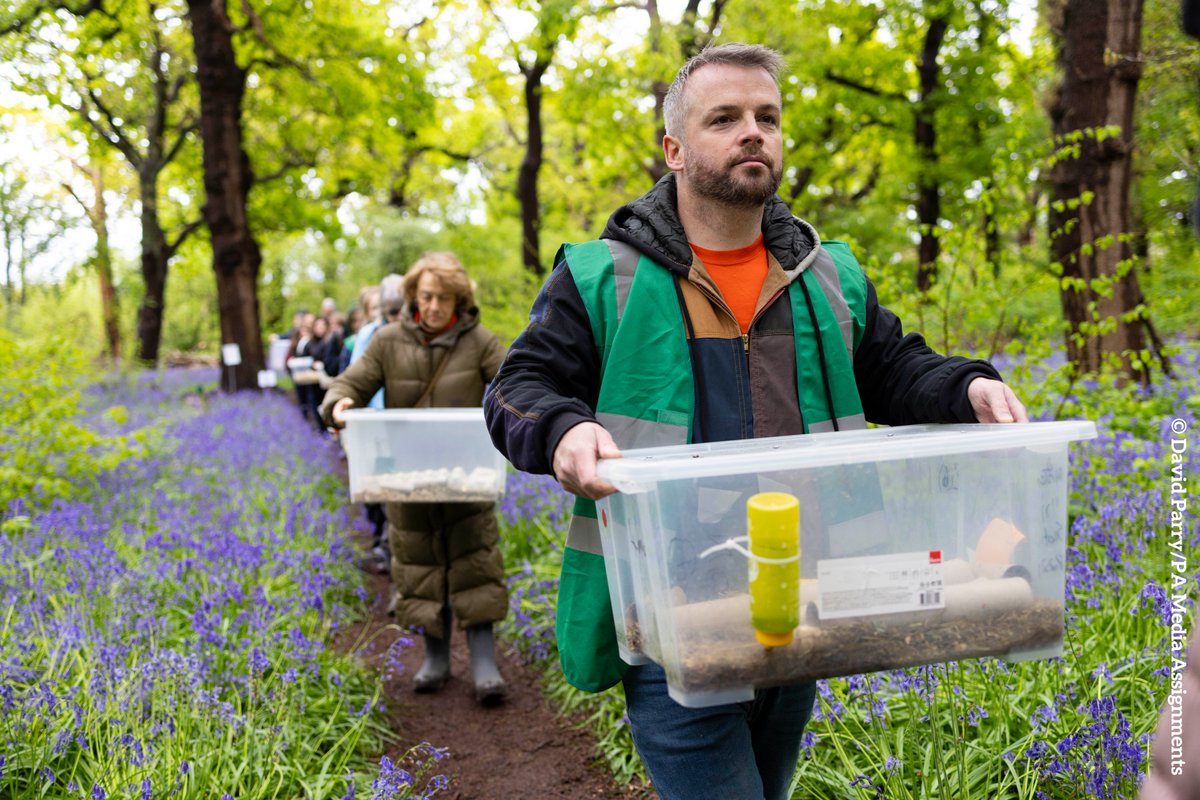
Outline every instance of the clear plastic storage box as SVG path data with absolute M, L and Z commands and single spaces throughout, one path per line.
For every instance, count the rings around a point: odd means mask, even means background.
M 430 408 L 426 409 L 349 410 L 345 413 L 346 425 L 340 437 L 347 456 L 351 502 L 466 502 L 493 501 L 503 495 L 508 463 L 494 447 L 486 430 L 482 408 Z
M 599 464 L 599 475 L 621 490 L 597 503 L 601 538 L 621 655 L 630 665 L 654 661 L 665 667 L 671 697 L 687 707 L 749 700 L 754 689 L 808 680 L 982 656 L 1019 660 L 1062 654 L 1069 442 L 1096 437 L 1095 424 L 1084 421 L 997 425 L 913 426 L 634 450 Z M 748 540 L 748 503 L 757 496 L 799 506 L 798 549 L 767 555 Z M 780 518 L 769 510 L 754 523 L 760 533 Z

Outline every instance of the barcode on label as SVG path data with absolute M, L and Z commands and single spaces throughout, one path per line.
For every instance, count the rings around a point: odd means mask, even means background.
M 944 588 L 945 584 L 941 551 L 922 551 L 818 560 L 818 609 L 821 619 L 830 619 L 918 611 L 930 611 L 943 608 L 945 603 Z

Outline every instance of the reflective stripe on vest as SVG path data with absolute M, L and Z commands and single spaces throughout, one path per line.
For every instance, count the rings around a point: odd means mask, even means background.
M 853 322 L 848 304 L 844 296 L 840 277 L 837 266 L 828 251 L 823 247 L 818 249 L 816 258 L 809 268 L 819 283 L 827 300 L 837 319 L 849 358 L 853 364 Z
M 597 555 L 602 555 L 599 525 L 595 516 L 589 517 L 580 514 L 577 508 L 572 517 L 566 539 L 566 547 L 572 549 Z
M 686 444 L 688 436 L 687 419 L 684 414 L 676 423 L 661 420 L 655 421 L 645 420 L 630 416 L 598 411 L 596 414 L 597 420 L 610 434 L 619 448 L 664 446 Z
M 864 414 L 858 414 L 847 416 L 837 418 L 838 425 L 837 430 L 841 431 L 866 429 L 867 425 Z M 812 423 L 807 426 L 807 433 L 813 433 L 831 432 L 835 430 L 831 419 Z
M 640 252 L 629 244 L 615 240 L 603 240 L 608 247 L 613 261 L 613 271 L 615 284 L 616 316 L 618 324 L 623 313 L 640 257 Z

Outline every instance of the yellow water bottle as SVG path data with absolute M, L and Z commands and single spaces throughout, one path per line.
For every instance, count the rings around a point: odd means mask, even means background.
M 781 647 L 792 643 L 794 630 L 799 624 L 800 529 L 799 520 L 800 509 L 797 497 L 781 492 L 763 492 L 753 495 L 747 502 L 747 512 L 749 543 L 752 557 L 749 561 L 749 583 L 751 620 L 758 642 L 766 647 Z

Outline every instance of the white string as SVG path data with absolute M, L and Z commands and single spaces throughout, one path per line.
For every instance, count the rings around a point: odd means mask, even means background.
M 800 561 L 800 554 L 785 558 L 773 558 L 756 555 L 742 545 L 749 543 L 749 536 L 731 538 L 722 543 L 713 546 L 700 553 L 698 557 L 703 559 L 716 552 L 724 550 L 732 550 L 741 554 L 748 559 L 768 564 L 785 564 Z

